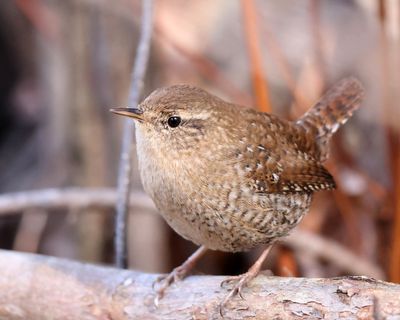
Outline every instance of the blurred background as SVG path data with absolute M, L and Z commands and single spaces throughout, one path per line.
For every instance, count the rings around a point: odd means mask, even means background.
M 359 78 L 366 88 L 365 99 L 359 111 L 335 136 L 328 166 L 340 187 L 336 192 L 321 192 L 315 197 L 311 210 L 290 240 L 276 245 L 265 266 L 277 275 L 329 277 L 357 273 L 357 264 L 363 265 L 368 275 L 400 283 L 400 150 L 399 135 L 400 67 L 399 56 L 400 6 L 397 0 L 283 0 L 279 1 L 227 0 L 164 0 L 156 1 L 151 55 L 145 83 L 144 95 L 161 86 L 182 83 L 197 85 L 227 100 L 293 119 L 305 112 L 337 80 L 350 75 Z M 140 30 L 141 2 L 136 0 L 16 0 L 0 2 L 0 189 L 3 198 L 9 193 L 50 188 L 80 187 L 84 198 L 86 188 L 116 187 L 123 119 L 109 113 L 109 107 L 126 106 L 131 71 Z M 67 204 L 46 209 L 36 206 L 22 210 L 10 209 L 0 214 L 0 248 L 45 254 L 104 264 L 113 264 L 114 210 L 112 206 L 81 207 Z M 195 250 L 195 246 L 176 235 L 150 205 L 133 203 L 129 223 L 129 267 L 148 272 L 169 272 Z M 197 267 L 197 272 L 211 274 L 236 274 L 247 270 L 262 248 L 238 254 L 209 252 Z M 133 190 L 141 196 L 142 190 L 134 154 Z M 349 255 L 353 258 L 351 266 L 343 267 Z M 300 232 L 312 233 L 312 242 Z

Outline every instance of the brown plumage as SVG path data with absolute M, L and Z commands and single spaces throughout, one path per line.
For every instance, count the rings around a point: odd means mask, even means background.
M 210 249 L 234 252 L 248 250 L 259 244 L 269 244 L 278 238 L 287 235 L 290 230 L 297 225 L 309 208 L 313 191 L 335 189 L 335 181 L 322 163 L 327 158 L 329 140 L 338 127 L 346 121 L 359 106 L 363 91 L 357 80 L 350 78 L 342 81 L 325 95 L 313 108 L 297 121 L 293 122 L 226 102 L 196 87 L 181 85 L 158 89 L 143 101 L 138 108 L 124 108 L 112 109 L 116 113 L 129 116 L 137 120 L 136 132 L 139 167 L 144 187 L 170 226 L 183 237 Z

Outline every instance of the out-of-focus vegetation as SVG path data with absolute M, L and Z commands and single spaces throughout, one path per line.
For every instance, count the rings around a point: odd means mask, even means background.
M 337 1 L 333 0 L 234 1 L 230 0 L 204 1 L 167 0 L 156 2 L 152 50 L 145 91 L 176 83 L 188 83 L 200 86 L 221 97 L 245 105 L 250 105 L 292 119 L 305 112 L 330 85 L 340 78 L 350 75 L 358 77 L 366 88 L 365 100 L 361 108 L 335 138 L 328 166 L 336 178 L 339 190 L 316 195 L 310 212 L 299 227 L 341 245 L 385 272 L 387 279 L 400 283 L 400 108 L 396 105 L 400 99 L 400 6 L 396 1 L 384 0 Z M 139 31 L 140 1 L 128 0 L 52 0 L 16 0 L 0 2 L 0 191 L 4 193 L 52 187 L 60 188 L 70 186 L 92 187 L 115 186 L 120 146 L 121 120 L 108 112 L 109 108 L 124 105 L 127 100 L 130 76 Z M 0 215 L 0 247 L 110 264 L 113 259 L 113 213 L 105 209 L 75 210 L 69 209 L 31 210 Z M 138 209 L 129 218 L 129 258 L 131 267 L 149 271 L 165 272 L 179 264 L 194 250 L 194 246 L 177 236 L 158 215 Z M 336 276 L 344 273 L 333 264 L 287 245 L 277 245 L 266 265 L 276 274 L 302 276 Z M 206 273 L 242 273 L 253 261 L 257 253 L 231 254 L 213 252 L 204 258 L 198 269 Z M 141 190 L 136 164 L 132 188 Z

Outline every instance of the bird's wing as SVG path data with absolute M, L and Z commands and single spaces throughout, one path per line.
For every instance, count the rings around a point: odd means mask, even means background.
M 314 192 L 314 191 L 334 189 L 335 185 L 334 179 L 323 165 L 315 161 L 302 158 L 301 154 L 295 156 L 285 154 L 279 158 L 272 156 L 265 156 L 265 170 L 256 170 L 248 172 L 247 177 L 254 191 L 260 193 Z
M 267 128 L 260 138 L 258 126 L 258 137 L 255 133 L 252 140 L 251 127 L 248 142 L 242 144 L 241 152 L 241 160 L 237 165 L 241 166 L 241 171 L 244 172 L 247 182 L 255 192 L 264 193 L 312 192 L 322 190 L 335 189 L 335 184 L 334 179 L 324 166 L 317 160 L 309 150 L 304 132 L 291 122 L 279 120 L 275 116 L 273 121 L 265 121 Z M 267 120 L 272 116 L 266 114 Z M 274 128 L 268 128 L 271 124 Z

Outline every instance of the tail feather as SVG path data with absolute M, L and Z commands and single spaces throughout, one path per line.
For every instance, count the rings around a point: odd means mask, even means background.
M 350 77 L 342 80 L 331 89 L 306 113 L 295 123 L 302 127 L 308 132 L 314 135 L 320 150 L 321 156 L 321 161 L 326 160 L 328 148 L 327 145 L 331 137 L 338 129 L 342 125 L 351 117 L 354 111 L 358 109 L 362 100 L 364 93 L 363 87 L 357 79 Z

